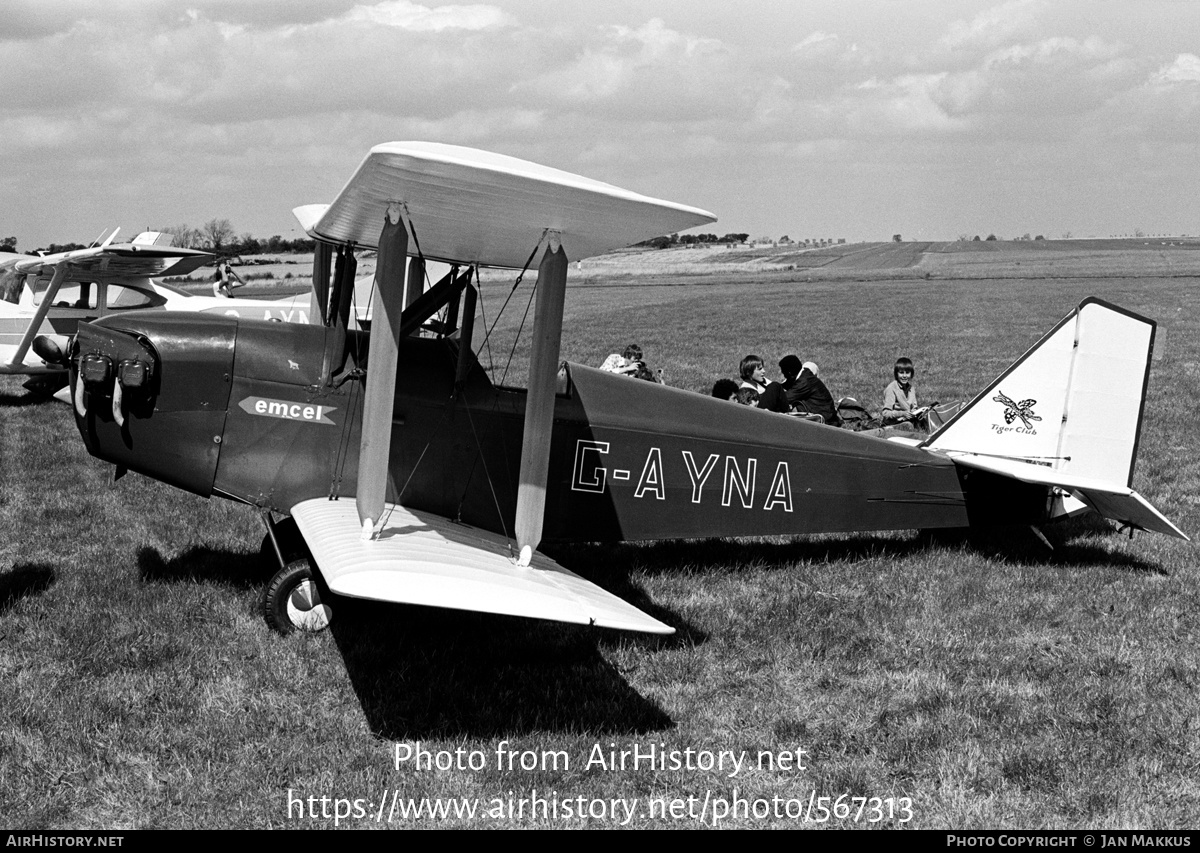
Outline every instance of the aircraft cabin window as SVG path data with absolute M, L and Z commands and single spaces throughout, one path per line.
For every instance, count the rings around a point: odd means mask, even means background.
M 72 308 L 87 310 L 93 310 L 97 309 L 99 287 L 91 282 L 68 282 L 61 285 L 54 297 L 53 307 Z M 33 285 L 35 306 L 40 305 L 49 285 L 49 279 L 39 279 Z
M 0 299 L 15 304 L 19 304 L 23 281 L 23 277 L 15 272 L 9 271 L 2 271 L 0 274 Z
M 159 295 L 128 286 L 110 285 L 107 288 L 106 306 L 111 310 L 122 310 L 152 307 L 165 304 L 166 300 Z

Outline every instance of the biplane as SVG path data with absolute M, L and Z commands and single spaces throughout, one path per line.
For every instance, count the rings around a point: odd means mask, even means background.
M 57 373 L 66 381 L 61 350 L 79 324 L 108 315 L 144 310 L 205 312 L 288 322 L 308 322 L 309 295 L 278 300 L 236 299 L 195 295 L 157 280 L 169 276 L 184 276 L 213 261 L 213 253 L 171 246 L 173 235 L 160 232 L 143 232 L 127 243 L 114 242 L 119 229 L 112 229 L 91 247 L 46 255 L 0 254 L 0 374 L 26 374 L 37 378 Z
M 1187 538 L 1131 487 L 1155 323 L 1094 298 L 1084 302 L 942 428 L 925 440 L 888 440 L 727 403 L 699 394 L 558 361 L 568 262 L 715 219 L 710 213 L 498 154 L 432 143 L 390 143 L 374 147 L 332 204 L 298 208 L 295 214 L 317 243 L 313 284 L 319 323 L 289 326 L 216 315 L 114 315 L 81 326 L 68 354 L 77 426 L 92 455 L 194 493 L 242 502 L 260 510 L 267 527 L 263 548 L 278 569 L 262 597 L 265 620 L 281 632 L 327 626 L 338 596 L 523 616 L 666 634 L 673 629 L 554 562 L 538 550 L 543 540 L 598 541 L 1037 524 L 1090 508 L 1125 525 Z M 535 312 L 527 389 L 496 386 L 473 353 L 479 266 L 521 269 L 536 264 Z M 369 332 L 350 328 L 350 301 L 359 249 L 377 249 L 376 297 Z M 426 289 L 426 263 L 449 263 L 447 275 Z

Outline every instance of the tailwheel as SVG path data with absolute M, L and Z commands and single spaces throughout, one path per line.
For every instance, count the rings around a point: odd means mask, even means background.
M 328 627 L 332 619 L 331 594 L 308 557 L 293 561 L 276 573 L 264 590 L 262 608 L 265 620 L 271 628 L 285 635 L 297 630 L 308 633 L 318 632 Z

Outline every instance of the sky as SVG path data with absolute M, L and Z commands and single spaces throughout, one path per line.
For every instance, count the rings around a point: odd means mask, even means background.
M 122 226 L 122 236 L 227 217 L 239 235 L 300 237 L 291 208 L 332 200 L 373 144 L 422 139 L 497 151 L 716 213 L 719 222 L 700 230 L 760 237 L 950 240 L 960 236 L 1200 234 L 1200 4 L 1189 0 L 820 0 L 716 2 L 709 0 L 508 0 L 475 4 L 334 0 L 161 0 L 0 0 L 0 237 L 15 236 L 22 251 L 56 242 L 89 242 L 107 227 Z

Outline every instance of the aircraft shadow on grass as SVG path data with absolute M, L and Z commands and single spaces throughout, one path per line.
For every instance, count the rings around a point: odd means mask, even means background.
M 494 738 L 543 732 L 594 732 L 606 735 L 632 735 L 673 728 L 673 720 L 655 703 L 637 693 L 599 647 L 612 632 L 511 617 L 361 601 L 347 601 L 331 629 L 372 733 L 390 740 L 469 737 Z
M 725 573 L 747 566 L 776 566 L 782 571 L 795 564 L 910 558 L 935 549 L 966 549 L 983 556 L 1014 564 L 1069 566 L 1104 565 L 1152 574 L 1169 574 L 1160 566 L 1129 554 L 1115 553 L 1094 543 L 1120 535 L 1111 523 L 1092 512 L 1043 528 L 1050 546 L 1027 527 L 920 531 L 905 538 L 867 533 L 848 534 L 834 538 L 751 540 L 738 539 L 662 541 L 638 544 L 545 545 L 545 552 L 650 613 L 654 605 L 629 584 L 608 576 L 614 568 L 636 566 L 649 575 L 710 570 Z M 680 631 L 688 631 L 666 615 L 654 614 Z
M 645 595 L 625 582 L 609 588 L 678 628 L 676 635 L 636 637 L 613 631 L 479 613 L 336 598 L 337 617 L 330 628 L 372 732 L 387 739 L 526 734 L 535 731 L 594 731 L 609 734 L 633 734 L 670 728 L 674 723 L 656 704 L 640 696 L 601 653 L 601 645 L 611 642 L 646 643 L 655 648 L 705 639 L 703 633 L 685 624 L 671 612 L 648 603 Z M 154 548 L 143 548 L 136 556 L 141 579 L 153 583 L 203 582 L 239 589 L 260 588 L 272 572 L 260 555 L 196 546 L 168 560 Z
M 0 393 L 0 408 L 8 408 L 12 409 L 26 407 L 41 404 L 52 398 L 45 395 L 29 392 L 16 393 L 9 391 L 4 391 Z
M 919 535 L 906 539 L 856 536 L 837 541 L 797 541 L 785 543 L 722 541 L 665 542 L 639 547 L 627 545 L 547 546 L 547 551 L 569 553 L 572 566 L 601 586 L 677 629 L 673 636 L 640 636 L 509 617 L 355 600 L 341 602 L 342 611 L 330 627 L 370 727 L 376 735 L 392 740 L 439 737 L 498 737 L 542 731 L 594 731 L 609 735 L 631 735 L 671 728 L 675 724 L 659 706 L 639 695 L 602 651 L 608 643 L 639 644 L 650 650 L 705 642 L 708 634 L 651 601 L 628 577 L 627 567 L 636 562 L 654 573 L 751 563 L 784 566 L 800 561 L 902 557 L 938 547 Z M 1131 556 L 1112 553 L 1089 542 L 1098 537 L 1118 535 L 1104 520 L 1083 518 L 1058 525 L 1053 553 L 1031 531 L 1015 537 L 1012 530 L 972 536 L 966 545 L 988 555 L 1023 564 L 1108 565 L 1136 572 L 1161 573 L 1161 569 Z
M 53 567 L 43 564 L 25 564 L 15 564 L 10 570 L 0 571 L 0 615 L 6 613 L 21 599 L 43 593 L 51 587 L 56 579 L 56 573 Z
M 147 582 L 157 583 L 188 582 L 196 581 L 241 589 L 260 589 L 271 573 L 258 554 L 231 551 L 203 546 L 192 546 L 169 560 L 164 559 L 160 552 L 153 548 L 143 548 L 138 551 L 136 560 L 140 578 Z

